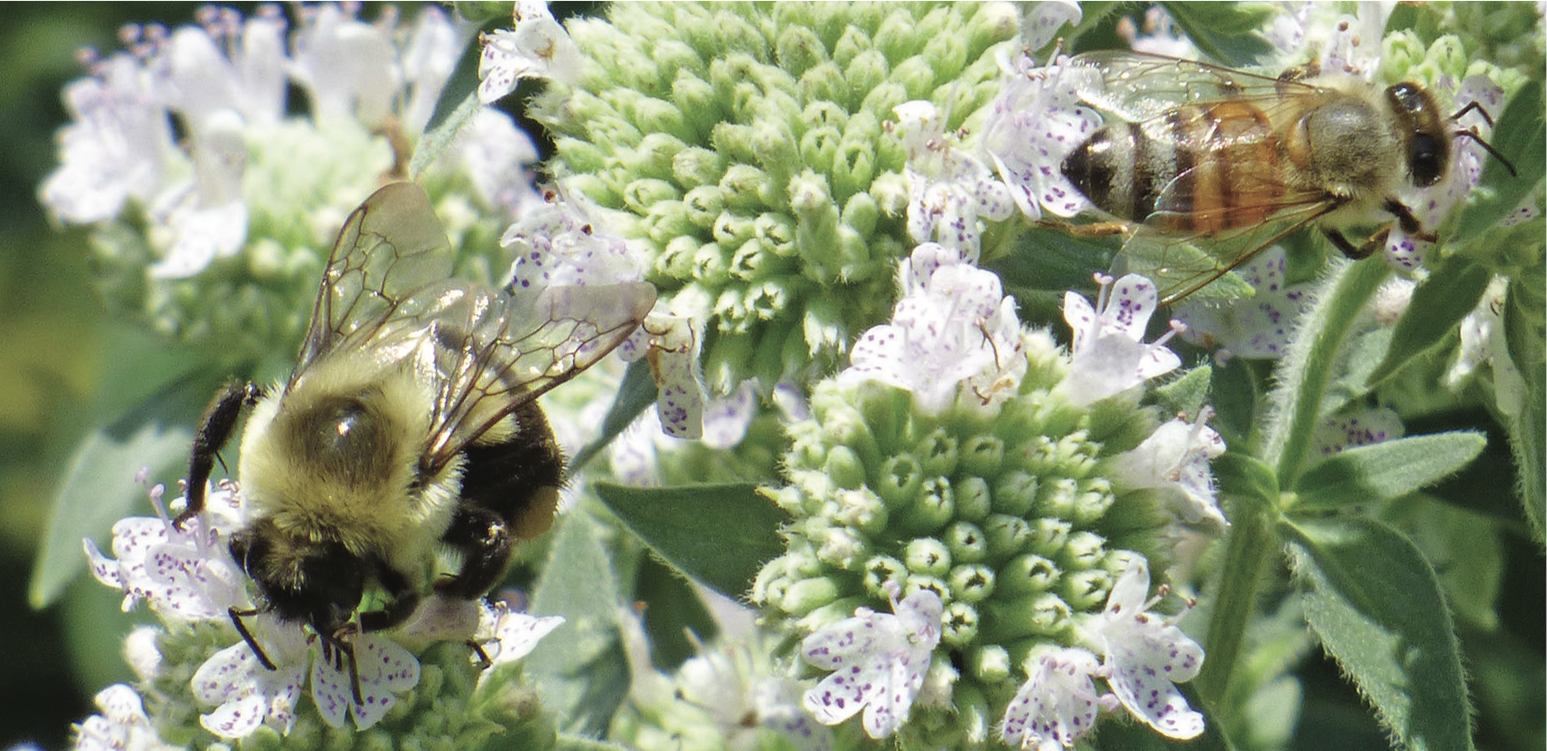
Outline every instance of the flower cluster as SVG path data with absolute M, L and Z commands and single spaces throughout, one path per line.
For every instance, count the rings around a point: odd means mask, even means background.
M 128 49 L 100 58 L 88 52 L 90 75 L 67 86 L 63 98 L 73 121 L 59 132 L 60 167 L 40 186 L 39 198 L 57 222 L 89 226 L 99 285 L 114 309 L 147 322 L 163 335 L 206 348 L 227 361 L 292 350 L 299 339 L 322 266 L 346 214 L 383 179 L 404 179 L 413 142 L 424 129 L 468 34 L 440 9 L 427 8 L 407 25 L 389 8 L 373 24 L 357 18 L 347 6 L 302 6 L 293 29 L 275 6 L 244 18 L 231 9 L 207 9 L 199 26 L 130 28 L 126 33 Z M 477 113 L 458 141 L 425 175 L 427 189 L 461 208 L 475 202 L 489 210 L 487 219 L 465 209 L 442 213 L 458 219 L 451 231 L 464 244 L 488 255 L 504 218 L 535 197 L 527 169 L 538 158 L 534 144 L 507 115 L 491 109 Z M 291 85 L 305 93 L 309 111 L 293 114 L 286 94 Z
M 771 385 L 786 374 L 802 381 L 843 354 L 856 334 L 886 314 L 895 262 L 913 247 L 904 218 L 909 212 L 910 184 L 904 173 L 907 155 L 884 125 L 903 102 L 928 99 L 960 121 L 988 101 L 997 72 L 993 52 L 1016 33 L 1014 15 L 1003 7 L 947 4 L 866 5 L 847 3 L 809 6 L 615 4 L 608 19 L 572 22 L 568 29 L 587 60 L 575 87 L 552 86 L 538 104 L 538 118 L 558 135 L 554 171 L 568 187 L 634 217 L 627 235 L 648 249 L 648 278 L 670 299 L 672 312 L 696 319 L 705 333 L 704 370 L 712 392 L 729 393 L 754 374 Z
M 564 619 L 513 613 L 503 604 L 433 598 L 417 610 L 412 620 L 394 632 L 355 634 L 348 657 L 314 631 L 254 609 L 242 573 L 227 551 L 226 534 L 240 525 L 241 495 L 234 483 L 224 482 L 208 495 L 206 511 L 181 529 L 172 524 L 161 501 L 161 485 L 149 491 L 157 517 L 128 517 L 115 524 L 110 559 L 89 539 L 84 544 L 97 580 L 124 593 L 125 611 L 144 601 L 165 625 L 130 641 L 131 662 L 139 668 L 142 692 L 152 699 L 151 717 L 123 710 L 129 697 L 138 709 L 141 695 L 122 685 L 102 704 L 106 714 L 81 725 L 78 748 L 119 736 L 182 738 L 200 734 L 229 741 L 269 734 L 304 740 L 351 723 L 361 732 L 380 726 L 393 736 L 443 737 L 446 733 L 472 741 L 535 718 L 504 716 L 495 692 L 474 690 L 475 659 L 462 644 L 477 643 L 489 662 L 480 678 L 518 661 Z M 425 720 L 448 707 L 459 707 L 453 719 Z
M 807 635 L 799 652 L 808 664 L 833 672 L 807 693 L 806 704 L 820 721 L 834 724 L 863 711 L 863 727 L 872 738 L 901 733 L 911 742 L 955 748 L 995 726 L 1008 742 L 1036 745 L 1038 737 L 1069 743 L 1092 730 L 1096 708 L 1092 678 L 1105 679 L 1120 705 L 1171 738 L 1190 738 L 1201 732 L 1201 716 L 1189 710 L 1172 685 L 1196 675 L 1202 651 L 1148 602 L 1149 568 L 1169 562 L 1181 523 L 1224 528 L 1206 463 L 1224 449 L 1218 435 L 1198 421 L 1162 424 L 1137 402 L 1141 384 L 1179 364 L 1164 346 L 1142 342 L 1145 325 L 1157 306 L 1154 285 L 1136 277 L 1105 281 L 1098 307 L 1071 293 L 1064 314 L 1076 332 L 1071 352 L 1059 351 L 1047 331 L 1021 331 L 1011 311 L 988 299 L 999 288 L 962 283 L 985 271 L 938 260 L 939 250 L 926 245 L 904 267 L 905 294 L 890 323 L 868 333 L 851 369 L 815 386 L 811 420 L 790 427 L 796 441 L 786 461 L 791 483 L 768 492 L 794 518 L 785 531 L 790 550 L 761 571 L 752 595 L 776 621 Z M 877 601 L 892 601 L 891 615 L 868 608 Z M 913 315 L 927 304 L 937 315 Z

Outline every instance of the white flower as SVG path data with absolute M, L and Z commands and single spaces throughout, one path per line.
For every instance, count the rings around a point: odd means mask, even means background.
M 1445 386 L 1453 390 L 1460 389 L 1483 362 L 1489 363 L 1492 371 L 1495 402 L 1502 413 L 1508 415 L 1520 414 L 1526 385 L 1509 354 L 1501 314 L 1507 301 L 1508 280 L 1502 277 L 1494 277 L 1491 281 L 1474 310 L 1464 318 L 1460 326 L 1460 343 L 1456 361 L 1448 371 L 1444 379 Z
M 1028 2 L 1022 4 L 1023 13 L 1020 24 L 1021 46 L 1028 50 L 1035 51 L 1041 50 L 1054 40 L 1059 32 L 1066 24 L 1072 27 L 1078 26 L 1084 16 L 1079 3 L 1072 0 L 1050 0 L 1048 1 Z
M 1146 344 L 1143 339 L 1150 316 L 1158 309 L 1158 294 L 1153 281 L 1132 273 L 1113 282 L 1110 277 L 1096 275 L 1101 289 L 1096 307 L 1092 308 L 1088 300 L 1073 292 L 1066 293 L 1063 309 L 1065 319 L 1072 328 L 1071 370 L 1056 390 L 1075 404 L 1084 405 L 1121 393 L 1150 379 L 1169 372 L 1180 365 L 1180 359 L 1164 345 L 1181 325 L 1173 321 L 1172 330 L 1153 343 Z
M 941 638 L 943 604 L 936 592 L 922 589 L 899 602 L 893 601 L 894 614 L 881 614 L 864 607 L 856 609 L 855 615 L 815 632 L 803 639 L 800 650 L 803 660 L 819 668 L 834 671 L 804 694 L 804 706 L 824 725 L 836 725 L 864 709 L 863 725 L 869 737 L 877 739 L 892 736 L 907 718 L 910 709 L 923 684 L 933 651 Z
M 522 0 L 516 3 L 513 16 L 514 28 L 481 35 L 483 47 L 479 65 L 479 99 L 487 105 L 510 93 L 522 78 L 550 78 L 568 84 L 578 78 L 583 58 L 565 30 L 552 16 L 545 2 Z
M 899 122 L 890 128 L 900 140 L 907 153 L 905 171 L 909 184 L 908 226 L 910 235 L 917 242 L 934 242 L 961 251 L 965 259 L 976 263 L 980 250 L 981 228 L 978 217 L 997 222 L 1006 219 L 1014 212 L 1014 201 L 1007 186 L 994 177 L 991 171 L 975 157 L 950 143 L 958 136 L 945 133 L 946 121 L 929 101 L 910 101 L 894 108 Z
M 196 670 L 192 680 L 193 693 L 204 705 L 215 705 L 215 710 L 201 715 L 201 725 L 222 738 L 244 738 L 266 723 L 283 734 L 291 729 L 309 664 L 312 699 L 325 723 L 340 729 L 351 714 L 358 729 L 367 729 L 381 720 L 397 701 L 397 694 L 417 686 L 420 675 L 419 661 L 403 647 L 382 634 L 357 634 L 350 637 L 358 673 L 361 701 L 355 702 L 348 656 L 325 646 L 323 640 L 300 625 L 281 622 L 271 613 L 260 614 L 247 621 L 247 627 L 274 669 L 264 666 L 248 643 L 242 641 L 218 651 Z
M 1169 738 L 1184 740 L 1196 737 L 1204 730 L 1204 716 L 1192 709 L 1174 684 L 1189 681 L 1199 674 L 1204 656 L 1202 648 L 1172 622 L 1146 612 L 1155 602 L 1146 600 L 1150 580 L 1147 565 L 1142 558 L 1134 558 L 1112 587 L 1106 607 L 1101 614 L 1087 618 L 1079 628 L 1089 645 L 1104 654 L 1101 673 L 1121 704 L 1137 719 Z
M 122 608 L 127 612 L 144 599 L 155 613 L 168 620 L 195 621 L 226 617 L 230 607 L 246 607 L 245 575 L 230 558 L 222 532 L 236 527 L 240 501 L 233 484 L 224 483 L 206 497 L 206 513 L 189 521 L 184 531 L 173 527 L 160 501 L 164 488 L 158 484 L 149 492 L 158 517 L 128 517 L 114 524 L 112 547 L 116 560 L 105 557 L 90 538 L 83 542 L 93 575 L 102 583 L 125 592 Z
M 714 720 L 729 749 L 748 749 L 758 747 L 756 733 L 768 730 L 778 733 L 799 751 L 826 751 L 834 746 L 832 731 L 815 723 L 800 705 L 799 689 L 792 679 L 784 675 L 766 675 L 770 659 L 765 653 L 742 643 L 717 650 L 707 650 L 681 664 L 676 681 L 677 695 L 683 700 L 706 711 Z
M 1213 411 L 1205 407 L 1191 424 L 1181 416 L 1160 426 L 1136 448 L 1113 458 L 1112 479 L 1131 488 L 1155 488 L 1173 491 L 1184 520 L 1194 524 L 1204 521 L 1219 529 L 1229 525 L 1219 507 L 1209 466 L 1210 460 L 1224 453 L 1227 447 L 1219 434 L 1205 425 Z
M 985 405 L 1012 395 L 1026 369 L 1013 297 L 1003 296 L 998 276 L 964 262 L 959 252 L 933 243 L 923 243 L 901 264 L 901 280 L 904 296 L 895 307 L 892 322 L 868 329 L 851 350 L 851 366 L 838 376 L 845 381 L 877 380 L 912 392 L 921 410 L 938 412 L 954 400 L 964 380 Z
M 1355 447 L 1370 445 L 1402 437 L 1405 431 L 1399 416 L 1391 410 L 1381 406 L 1347 415 L 1330 416 L 1320 419 L 1313 432 L 1310 446 L 1313 456 L 1327 457 Z
M 466 172 L 487 205 L 503 209 L 506 217 L 513 218 L 540 212 L 545 201 L 535 187 L 531 166 L 540 161 L 537 147 L 530 135 L 516 125 L 510 116 L 499 110 L 485 107 L 480 109 L 457 134 L 456 151 Z
M 149 268 L 148 273 L 155 278 L 184 278 L 202 271 L 214 258 L 233 256 L 243 247 L 248 233 L 248 210 L 241 191 L 241 181 L 246 162 L 246 146 L 243 135 L 243 123 L 233 110 L 221 110 L 210 116 L 193 140 L 194 180 L 164 198 L 151 212 L 161 223 L 152 227 L 153 242 L 167 249 L 163 258 Z
M 1008 746 L 1037 751 L 1059 751 L 1073 746 L 1074 742 L 1093 731 L 1100 704 L 1092 679 L 1099 667 L 1096 656 L 1081 648 L 1059 648 L 1043 652 L 1028 668 L 1029 676 L 1009 703 L 999 728 L 1002 737 Z
M 146 203 L 162 188 L 168 160 L 176 151 L 167 114 L 150 87 L 150 81 L 139 62 L 126 53 L 119 53 L 93 66 L 93 76 L 70 83 L 63 92 L 63 101 L 72 121 L 58 133 L 61 166 L 46 178 L 39 191 L 40 200 L 57 221 L 74 224 L 97 222 L 116 217 L 130 198 Z
M 1260 358 L 1278 358 L 1287 347 L 1299 319 L 1309 308 L 1309 285 L 1289 285 L 1285 283 L 1286 254 L 1282 246 L 1274 245 L 1233 271 L 1256 289 L 1254 296 L 1216 303 L 1189 297 L 1174 308 L 1175 318 L 1186 326 L 1181 338 L 1202 347 L 1217 349 L 1216 358 L 1220 361 L 1233 357 Z
M 511 611 L 506 603 L 502 601 L 493 604 L 481 603 L 479 626 L 474 640 L 479 644 L 489 659 L 491 667 L 516 662 L 531 652 L 542 638 L 566 621 L 562 616 L 532 616 L 525 613 Z
M 513 291 L 569 285 L 580 286 L 638 281 L 643 278 L 642 254 L 631 252 L 625 240 L 607 229 L 624 220 L 595 205 L 581 193 L 561 188 L 544 192 L 545 202 L 530 207 L 522 218 L 508 227 L 501 239 L 501 246 L 511 250 L 515 258 L 510 274 L 509 286 Z
M 1191 60 L 1199 59 L 1202 55 L 1196 46 L 1175 27 L 1171 16 L 1161 7 L 1155 6 L 1145 11 L 1143 29 L 1136 26 L 1128 16 L 1124 16 L 1117 25 L 1117 33 L 1125 39 L 1133 50 L 1141 52 Z
M 1080 90 L 1099 81 L 1096 70 L 1066 65 L 1067 58 L 1059 58 L 1046 67 L 1037 67 L 1030 57 L 1022 54 L 1012 61 L 1000 58 L 1005 83 L 1001 92 L 993 102 L 985 122 L 981 146 L 996 167 L 1021 212 L 1032 221 L 1041 219 L 1044 211 L 1068 218 L 1091 206 L 1089 200 L 1062 174 L 1062 160 L 1102 124 L 1098 114 L 1081 102 Z
M 141 698 L 134 689 L 124 684 L 114 684 L 97 693 L 94 701 L 103 714 L 90 716 L 76 727 L 75 747 L 76 751 L 161 751 L 177 748 L 160 740 L 144 711 Z

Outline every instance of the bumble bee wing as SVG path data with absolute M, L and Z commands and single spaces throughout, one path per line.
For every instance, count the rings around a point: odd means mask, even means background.
M 309 329 L 302 344 L 295 373 L 299 375 L 310 364 L 365 328 L 377 329 L 410 295 L 450 276 L 454 259 L 442 225 L 435 215 L 425 191 L 413 182 L 392 183 L 375 192 L 349 216 L 340 232 L 324 272 Z
M 423 299 L 425 317 L 432 320 L 436 346 L 437 389 L 431 421 L 431 433 L 423 463 L 433 473 L 512 412 L 596 363 L 630 336 L 643 321 L 656 300 L 655 288 L 644 282 L 607 285 L 550 287 L 539 291 L 508 294 L 464 287 L 447 287 L 438 298 L 428 295 Z
M 1141 122 L 1162 116 L 1169 110 L 1183 104 L 1204 104 L 1224 100 L 1248 101 L 1269 110 L 1286 105 L 1296 97 L 1316 93 L 1318 88 L 1301 82 L 1252 74 L 1202 62 L 1127 50 L 1103 50 L 1079 54 L 1070 59 L 1069 65 L 1075 68 L 1095 71 L 1101 83 L 1082 86 L 1079 94 L 1092 106 L 1131 122 Z

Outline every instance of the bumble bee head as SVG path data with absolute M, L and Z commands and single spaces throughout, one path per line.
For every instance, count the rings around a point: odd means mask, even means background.
M 348 622 L 361 603 L 366 577 L 365 563 L 336 541 L 299 541 L 281 534 L 268 520 L 259 520 L 249 528 L 231 534 L 229 546 L 234 559 L 257 585 L 266 608 L 276 613 L 282 621 L 307 622 L 320 633 L 332 634 Z

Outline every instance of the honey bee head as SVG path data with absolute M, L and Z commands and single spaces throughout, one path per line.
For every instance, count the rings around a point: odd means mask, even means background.
M 282 532 L 271 520 L 257 519 L 248 528 L 231 534 L 229 545 L 233 558 L 258 587 L 266 608 L 276 613 L 282 621 L 309 623 L 321 634 L 332 634 L 339 630 L 360 606 L 368 573 L 363 561 L 337 541 L 298 540 Z
M 1422 188 L 1429 187 L 1441 181 L 1448 170 L 1451 135 L 1432 95 L 1425 89 L 1415 83 L 1400 83 L 1386 88 L 1385 96 L 1394 118 L 1394 128 L 1402 144 L 1410 178 L 1414 186 Z

